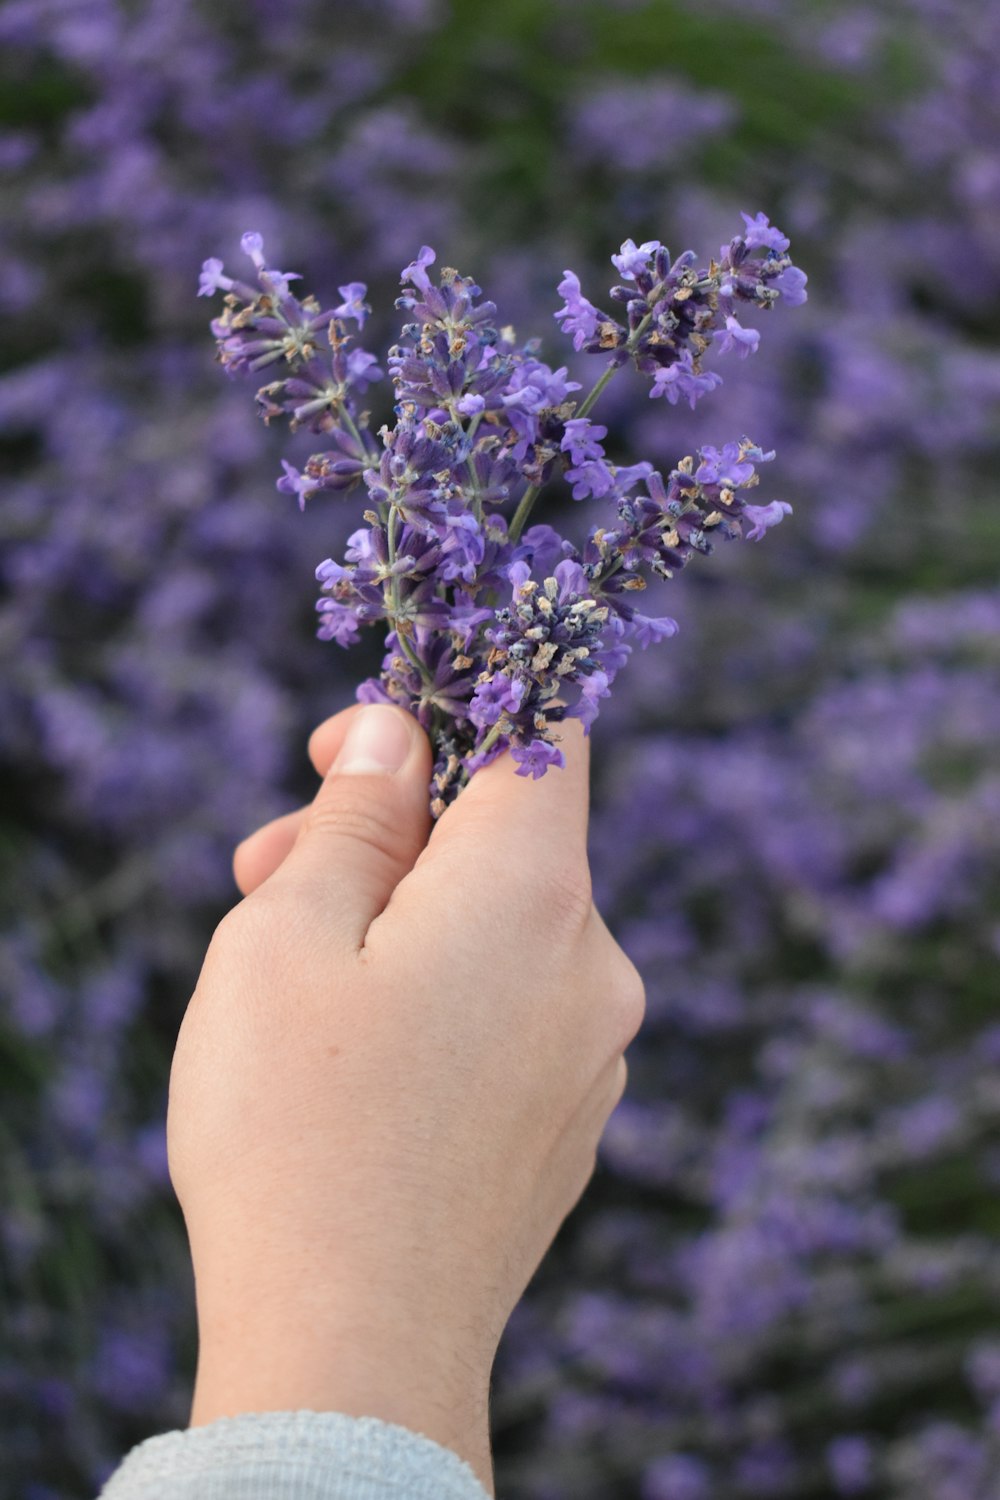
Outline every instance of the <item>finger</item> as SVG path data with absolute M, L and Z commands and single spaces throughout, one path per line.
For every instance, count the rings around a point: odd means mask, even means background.
M 579 720 L 569 719 L 559 726 L 560 746 L 567 758 L 566 768 L 554 768 L 537 782 L 517 774 L 517 768 L 510 755 L 504 755 L 474 776 L 454 806 L 439 823 L 435 834 L 436 842 L 445 838 L 442 830 L 457 821 L 456 810 L 461 805 L 463 818 L 476 816 L 479 802 L 487 803 L 497 796 L 520 805 L 529 821 L 539 816 L 540 798 L 529 789 L 542 787 L 547 807 L 559 802 L 576 824 L 585 846 L 589 808 L 589 737 L 584 734 Z M 338 753 L 353 716 L 359 712 L 362 705 L 355 704 L 322 722 L 311 734 L 308 746 L 311 761 L 319 776 L 325 776 Z M 513 808 L 509 806 L 503 810 L 509 817 Z
M 436 836 L 443 841 L 453 836 L 468 823 L 488 822 L 501 824 L 511 842 L 533 835 L 535 841 L 568 840 L 585 849 L 589 810 L 589 741 L 578 719 L 568 719 L 558 726 L 559 746 L 565 756 L 565 767 L 553 767 L 537 780 L 521 774 L 512 756 L 507 752 L 475 774 L 440 820 Z
M 301 822 L 296 842 L 274 878 L 305 881 L 322 894 L 324 909 L 348 943 L 360 949 L 371 921 L 384 910 L 397 884 L 411 868 L 426 844 L 430 826 L 429 789 L 432 761 L 429 739 L 413 717 L 401 709 L 382 704 L 360 705 L 351 713 L 345 736 L 320 789 Z
M 234 852 L 233 870 L 236 883 L 243 896 L 248 895 L 273 874 L 279 867 L 294 845 L 306 809 L 300 808 L 268 822 L 240 843 Z
M 308 742 L 308 753 L 311 762 L 319 777 L 325 777 L 339 752 L 351 723 L 364 705 L 355 703 L 324 721 L 313 730 Z
M 293 847 L 306 809 L 302 808 L 263 825 L 239 844 L 234 852 L 233 865 L 236 884 L 245 897 L 273 874 Z M 360 709 L 361 704 L 354 704 L 322 722 L 311 734 L 308 744 L 309 757 L 318 775 L 324 777 L 335 759 L 345 738 L 351 721 Z
M 486 898 L 493 902 L 506 882 L 543 880 L 548 873 L 557 880 L 565 871 L 587 872 L 586 844 L 589 807 L 589 740 L 578 721 L 570 718 L 558 727 L 566 762 L 565 768 L 552 767 L 538 780 L 519 775 L 517 765 L 508 753 L 477 772 L 440 818 L 420 867 L 446 861 L 455 895 L 474 907 Z

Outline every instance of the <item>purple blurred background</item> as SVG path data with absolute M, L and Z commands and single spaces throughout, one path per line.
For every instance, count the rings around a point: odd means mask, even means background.
M 595 1178 L 507 1330 L 493 1386 L 498 1491 L 508 1500 L 994 1499 L 1000 1492 L 1000 505 L 1000 109 L 994 101 L 1000 13 L 976 0 L 699 1 L 253 0 L 8 0 L 0 6 L 0 581 L 0 1163 L 0 1439 L 12 1497 L 64 1500 L 91 1494 L 132 1442 L 186 1421 L 196 1342 L 187 1244 L 166 1176 L 163 1118 L 171 1046 L 212 927 L 231 902 L 230 848 L 256 824 L 310 794 L 303 739 L 378 661 L 313 639 L 313 570 L 352 527 L 353 499 L 300 512 L 274 489 L 280 439 L 254 421 L 249 393 L 213 365 L 206 304 L 194 298 L 201 259 L 235 254 L 248 227 L 317 291 L 362 278 L 376 310 L 371 345 L 390 336 L 399 270 L 425 241 L 482 284 L 507 319 L 562 360 L 554 287 L 569 264 L 598 295 L 614 280 L 608 257 L 626 236 L 703 249 L 728 237 L 741 209 L 768 212 L 811 277 L 809 306 L 770 325 L 759 356 L 727 367 L 725 389 L 691 413 L 655 405 L 623 377 L 601 408 L 619 453 L 665 461 L 743 431 L 778 454 L 767 483 L 795 512 L 762 548 L 733 548 L 663 590 L 683 633 L 630 664 L 595 730 L 593 858 L 602 909 L 648 981 L 649 1013 Z

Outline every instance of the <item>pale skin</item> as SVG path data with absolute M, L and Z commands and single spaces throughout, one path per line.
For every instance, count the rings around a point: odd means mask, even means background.
M 243 898 L 218 927 L 180 1030 L 171 1075 L 167 1126 L 171 1177 L 187 1223 L 196 1283 L 200 1350 L 190 1425 L 247 1412 L 310 1410 L 374 1416 L 420 1432 L 460 1454 L 493 1494 L 488 1405 L 491 1368 L 505 1323 L 593 1172 L 599 1138 L 625 1087 L 625 1050 L 642 1023 L 642 981 L 592 905 L 587 861 L 588 745 L 575 721 L 563 725 L 567 766 L 535 782 L 518 776 L 507 754 L 479 773 L 432 829 L 427 807 L 431 747 L 417 723 L 400 709 L 355 705 L 323 723 L 310 738 L 310 757 L 322 781 L 312 805 L 265 826 L 237 848 L 233 867 Z

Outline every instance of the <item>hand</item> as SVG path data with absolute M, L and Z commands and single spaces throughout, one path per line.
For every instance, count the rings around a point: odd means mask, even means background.
M 599 1138 L 626 1085 L 625 1049 L 639 1028 L 644 1004 L 641 980 L 592 905 L 586 855 L 588 749 L 576 721 L 565 725 L 566 766 L 535 782 L 518 777 L 508 755 L 479 772 L 431 831 L 427 805 L 431 747 L 415 720 L 398 708 L 356 705 L 326 722 L 311 736 L 310 753 L 323 782 L 311 807 L 269 824 L 237 849 L 234 869 L 245 898 L 219 924 L 182 1024 L 173 1063 L 167 1124 L 170 1172 L 188 1227 L 196 1281 L 200 1342 L 192 1426 L 244 1411 L 312 1409 L 378 1416 L 422 1433 L 460 1453 L 492 1492 L 488 1413 L 489 1376 L 502 1329 L 560 1226 L 593 1174 Z

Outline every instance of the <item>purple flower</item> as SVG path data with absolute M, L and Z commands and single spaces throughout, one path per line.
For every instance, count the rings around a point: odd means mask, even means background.
M 749 461 L 751 455 L 755 462 L 765 462 L 774 458 L 774 452 L 766 454 L 745 444 L 726 443 L 721 451 L 710 445 L 705 445 L 699 452 L 700 463 L 694 475 L 699 484 L 727 484 L 737 486 L 745 485 L 751 478 L 754 472 L 754 462 Z
M 604 449 L 601 442 L 607 435 L 607 428 L 593 423 L 587 418 L 570 419 L 565 424 L 565 431 L 560 445 L 563 451 L 569 454 L 572 465 L 579 465 L 589 460 L 599 460 L 604 458 Z
M 317 632 L 318 639 L 331 640 L 345 648 L 355 645 L 359 639 L 359 620 L 357 614 L 350 606 L 329 598 L 322 598 L 316 602 L 316 609 L 321 617 Z
M 588 578 L 580 564 L 575 558 L 567 557 L 558 563 L 554 570 L 553 578 L 557 586 L 555 597 L 558 602 L 565 604 L 575 602 L 582 596 L 586 595 L 588 587 Z M 550 581 L 546 579 L 546 592 L 551 595 Z
M 376 356 L 362 349 L 354 349 L 349 352 L 346 361 L 346 373 L 348 383 L 363 392 L 369 385 L 382 378 L 384 372 L 378 365 Z
M 218 290 L 229 291 L 234 285 L 234 281 L 223 273 L 223 263 L 221 259 L 215 258 L 208 258 L 203 262 L 200 275 L 198 296 L 207 296 L 214 295 Z
M 551 767 L 562 768 L 565 764 L 565 757 L 562 751 L 547 741 L 535 738 L 524 745 L 515 745 L 510 752 L 518 766 L 517 775 L 524 777 L 530 776 L 534 779 L 539 779 Z
M 357 321 L 359 329 L 363 328 L 365 319 L 370 310 L 364 300 L 367 290 L 366 283 L 353 282 L 337 288 L 344 301 L 334 309 L 334 316 L 344 319 L 350 318 Z
M 401 274 L 401 282 L 408 282 L 417 288 L 420 292 L 425 293 L 430 290 L 430 280 L 426 269 L 436 261 L 436 252 L 429 245 L 423 245 L 416 258 L 406 266 Z
M 565 475 L 571 484 L 573 499 L 580 500 L 591 496 L 599 498 L 612 492 L 623 493 L 652 473 L 652 465 L 645 461 L 630 466 L 616 467 L 607 462 L 601 440 L 607 435 L 607 428 L 593 424 L 587 419 L 572 419 L 566 422 L 561 448 L 570 455 L 571 465 Z
M 807 298 L 806 286 L 808 278 L 802 270 L 795 266 L 789 266 L 776 277 L 772 284 L 775 289 L 779 291 L 784 301 L 791 306 L 800 305 L 806 302 Z
M 641 461 L 633 465 L 615 466 L 613 470 L 615 487 L 617 494 L 626 494 L 639 482 L 647 481 L 654 472 L 653 465 L 648 461 Z
M 614 487 L 614 475 L 611 468 L 605 461 L 599 459 L 584 461 L 567 470 L 566 477 L 572 486 L 572 495 L 575 500 L 581 500 L 591 496 L 598 498 L 609 493 Z
M 607 672 L 597 670 L 582 679 L 579 699 L 570 711 L 573 716 L 579 718 L 588 734 L 599 713 L 599 700 L 610 696 L 611 688 L 611 680 Z
M 270 291 L 280 298 L 289 294 L 288 281 L 301 279 L 299 273 L 282 272 L 266 266 L 263 250 L 263 239 L 259 232 L 245 232 L 241 239 L 241 249 L 251 260 Z
M 653 385 L 649 393 L 651 399 L 663 396 L 674 406 L 682 396 L 687 399 L 692 410 L 703 395 L 715 389 L 722 384 L 722 378 L 715 372 L 701 372 L 696 369 L 689 351 L 685 351 L 684 355 L 676 362 L 668 366 L 659 368 L 654 375 Z
M 749 250 L 761 247 L 769 249 L 778 254 L 783 254 L 789 247 L 789 239 L 775 227 L 771 226 L 768 216 L 761 212 L 754 217 L 742 212 L 742 217 L 746 227 L 743 237 Z
M 512 588 L 512 602 L 517 602 L 524 587 L 531 580 L 531 567 L 524 559 L 519 559 L 510 565 L 507 570 L 507 576 Z
M 545 386 L 538 384 L 534 384 L 523 377 L 516 388 L 503 392 L 501 399 L 503 406 L 509 410 L 527 413 L 534 415 L 544 410 L 547 404 Z
M 276 487 L 279 491 L 297 496 L 300 510 L 304 511 L 307 499 L 323 487 L 319 481 L 299 471 L 286 460 L 282 458 L 281 463 L 285 473 L 276 483 Z
M 720 353 L 727 353 L 735 348 L 742 359 L 757 350 L 760 340 L 759 330 L 742 327 L 735 317 L 730 315 L 726 317 L 725 333 L 716 335 L 717 346 Z
M 253 262 L 258 271 L 264 269 L 265 265 L 263 250 L 263 240 L 260 232 L 246 231 L 241 238 L 241 249 Z
M 493 725 L 503 713 L 518 714 L 530 684 L 524 679 L 514 679 L 501 672 L 477 684 L 469 709 L 470 715 L 476 723 L 485 726 Z
M 659 241 L 648 241 L 637 247 L 631 238 L 622 243 L 620 253 L 611 255 L 612 262 L 624 280 L 634 281 L 638 275 L 647 270 L 651 259 L 661 247 Z
M 508 380 L 501 390 L 500 398 L 503 405 L 510 409 L 518 409 L 535 414 L 562 404 L 570 393 L 580 388 L 579 384 L 565 379 L 567 373 L 566 366 L 554 371 L 537 359 L 530 358 L 518 361 Z
M 560 323 L 562 333 L 573 333 L 574 348 L 579 352 L 584 345 L 595 337 L 601 322 L 601 314 L 582 293 L 580 280 L 574 272 L 566 270 L 557 290 L 564 299 L 564 306 L 553 315 Z
M 768 529 L 780 523 L 784 516 L 793 512 L 790 503 L 779 501 L 773 501 L 763 506 L 745 505 L 744 512 L 752 522 L 752 528 L 747 534 L 747 541 L 757 541 L 761 540 Z
M 643 649 L 654 643 L 675 635 L 679 628 L 677 621 L 669 617 L 651 617 L 636 613 L 632 618 L 633 639 Z
M 479 568 L 484 561 L 486 546 L 483 530 L 476 518 L 453 503 L 433 519 L 432 526 L 440 556 L 437 565 L 440 578 L 447 582 L 459 579 L 470 585 L 475 585 Z

